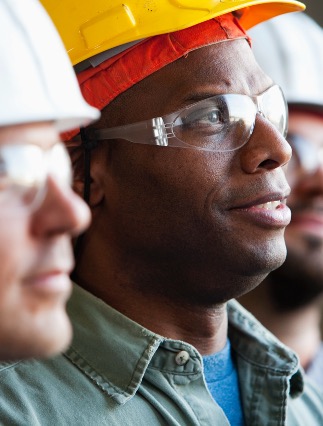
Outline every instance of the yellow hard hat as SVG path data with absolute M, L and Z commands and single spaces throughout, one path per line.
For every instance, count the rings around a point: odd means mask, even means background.
M 189 27 L 218 16 L 234 11 L 241 11 L 240 23 L 246 30 L 261 22 L 284 13 L 304 10 L 305 6 L 301 2 L 290 0 L 139 0 L 41 0 L 55 24 L 64 42 L 73 64 L 76 65 L 84 60 L 109 49 L 137 40 L 160 34 L 171 32 Z

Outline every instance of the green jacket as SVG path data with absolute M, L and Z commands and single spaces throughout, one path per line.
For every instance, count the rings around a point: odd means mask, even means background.
M 107 425 L 111 426 L 200 425 L 229 425 L 222 410 L 211 397 L 204 380 L 202 358 L 195 348 L 184 342 L 171 340 L 155 334 L 135 323 L 85 291 L 75 285 L 73 296 L 69 304 L 69 312 L 74 325 L 74 341 L 65 354 L 50 360 L 42 361 L 32 360 L 0 364 L 0 424 L 7 426 L 62 426 L 92 426 Z M 246 425 L 262 426 L 266 425 L 313 426 L 323 426 L 323 399 L 310 383 L 305 383 L 296 355 L 279 342 L 236 302 L 228 303 L 229 319 L 229 337 L 236 356 Z M 183 356 L 175 356 L 181 351 L 185 351 Z

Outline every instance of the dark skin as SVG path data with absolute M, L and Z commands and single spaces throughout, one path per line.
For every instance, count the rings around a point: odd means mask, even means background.
M 93 215 L 92 226 L 85 236 L 76 271 L 76 282 L 130 318 L 156 333 L 191 343 L 203 354 L 213 353 L 223 348 L 227 338 L 227 324 L 226 301 L 253 288 L 273 269 L 279 266 L 285 258 L 284 227 L 274 227 L 254 221 L 253 216 L 236 207 L 261 199 L 269 194 L 286 194 L 288 188 L 282 167 L 290 158 L 290 147 L 274 128 L 258 114 L 254 132 L 248 143 L 238 150 L 225 153 L 203 152 L 189 149 L 167 148 L 135 144 L 125 141 L 103 142 L 93 154 L 91 168 L 92 185 L 90 202 Z M 103 116 L 97 128 L 110 127 L 138 121 L 166 114 L 198 100 L 222 93 L 259 94 L 272 85 L 271 81 L 258 67 L 249 46 L 245 40 L 235 40 L 199 49 L 160 70 L 122 94 L 103 111 Z M 76 187 L 81 188 L 83 182 L 76 182 Z

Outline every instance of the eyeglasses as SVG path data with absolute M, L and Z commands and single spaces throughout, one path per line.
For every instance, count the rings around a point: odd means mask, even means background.
M 195 149 L 196 150 L 222 152 L 235 150 L 246 144 L 254 130 L 256 114 L 262 115 L 285 137 L 287 132 L 288 112 L 286 102 L 282 90 L 278 85 L 274 85 L 258 96 L 250 96 L 239 94 L 227 94 L 217 95 L 198 102 L 168 115 L 118 127 L 95 130 L 95 136 L 97 140 L 122 139 L 135 143 Z
M 58 183 L 64 185 L 71 185 L 72 175 L 71 162 L 67 151 L 65 147 L 62 143 L 57 143 L 50 149 L 45 151 L 36 145 L 28 144 L 11 144 L 0 146 L 0 202 L 1 208 L 8 207 L 9 209 L 24 206 L 31 210 L 35 210 L 41 203 L 45 197 L 48 177 L 49 175 L 53 176 Z
M 293 152 L 292 158 L 289 163 L 289 169 L 297 169 L 301 168 L 307 173 L 312 173 L 316 172 L 318 168 L 323 166 L 323 146 L 318 146 L 301 135 L 294 133 L 288 133 L 287 140 L 290 144 L 292 148 Z

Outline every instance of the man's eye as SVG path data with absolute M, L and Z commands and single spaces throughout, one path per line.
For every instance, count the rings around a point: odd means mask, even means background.
M 219 122 L 220 118 L 219 111 L 211 111 L 207 116 L 208 121 L 212 123 L 212 124 L 217 123 Z
M 215 108 L 210 106 L 210 107 L 194 111 L 187 116 L 183 120 L 183 125 L 192 128 L 200 128 L 205 130 L 209 130 L 213 132 L 218 132 L 223 128 L 224 124 L 221 112 L 218 108 Z

